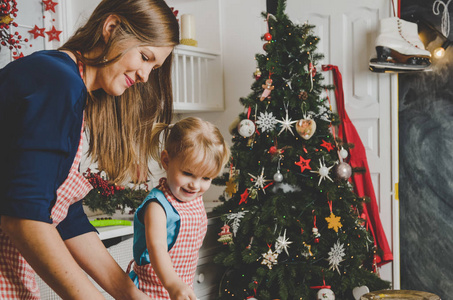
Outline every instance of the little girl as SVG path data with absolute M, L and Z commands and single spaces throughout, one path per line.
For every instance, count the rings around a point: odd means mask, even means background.
M 201 246 L 207 230 L 207 218 L 202 198 L 203 193 L 210 187 L 212 179 L 218 175 L 227 162 L 229 155 L 229 150 L 220 132 L 213 124 L 194 117 L 188 117 L 172 125 L 160 123 L 154 125 L 150 143 L 154 149 L 151 153 L 155 160 L 160 161 L 167 174 L 167 178 L 161 178 L 157 187 L 153 189 L 138 208 L 134 217 L 134 244 L 133 248 L 134 258 L 130 265 L 134 263 L 129 275 L 138 288 L 154 299 L 190 300 L 197 300 L 192 287 L 198 260 L 198 252 Z M 164 150 L 159 154 L 160 135 L 164 130 L 166 134 Z

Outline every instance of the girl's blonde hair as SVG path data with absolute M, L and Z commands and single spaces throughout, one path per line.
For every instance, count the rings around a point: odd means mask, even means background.
M 147 163 L 150 157 L 151 149 L 147 138 L 151 135 L 152 126 L 155 121 L 169 123 L 172 117 L 172 99 L 171 71 L 172 55 L 171 53 L 161 67 L 151 72 L 147 83 L 138 83 L 129 88 L 120 96 L 110 96 L 100 89 L 89 94 L 85 114 L 85 123 L 89 133 L 89 154 L 100 170 L 104 170 L 112 181 L 122 182 L 129 178 L 137 182 L 145 178 L 144 174 L 149 172 Z M 101 68 L 106 65 L 114 63 L 130 49 L 124 49 L 124 41 L 136 41 L 136 46 L 173 47 L 179 43 L 179 25 L 173 13 L 164 0 L 103 0 L 94 11 L 85 25 L 78 29 L 75 33 L 59 50 L 70 50 L 84 64 Z M 105 42 L 102 34 L 104 22 L 111 15 L 116 15 L 120 21 L 111 34 L 109 40 Z M 85 53 L 93 53 L 93 49 L 99 51 L 99 55 L 95 57 L 87 57 Z M 121 52 L 117 56 L 111 57 L 119 48 Z M 109 57 L 109 61 L 105 62 L 104 57 Z
M 170 158 L 182 158 L 182 164 L 190 167 L 211 178 L 217 177 L 228 161 L 229 157 L 229 149 L 222 135 L 216 126 L 211 123 L 195 117 L 187 117 L 172 125 L 160 123 L 154 125 L 150 142 L 153 147 L 151 154 L 156 161 L 160 161 L 160 156 L 162 148 L 160 145 L 160 137 L 162 132 L 167 133 L 163 142 L 164 146 L 163 149 L 167 151 Z

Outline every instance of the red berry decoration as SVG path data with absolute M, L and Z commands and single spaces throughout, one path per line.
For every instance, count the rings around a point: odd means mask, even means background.
M 264 38 L 267 42 L 268 41 L 272 40 L 272 35 L 270 33 L 266 33 L 264 36 Z

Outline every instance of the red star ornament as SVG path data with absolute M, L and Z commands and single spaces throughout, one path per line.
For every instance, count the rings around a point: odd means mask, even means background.
M 246 203 L 247 203 L 247 199 L 249 195 L 249 192 L 247 188 L 242 195 L 241 193 L 241 199 L 239 203 L 239 205 L 243 203 L 243 202 Z
M 16 55 L 13 55 L 13 58 L 16 60 L 25 56 L 24 55 L 21 51 L 20 54 Z
M 331 143 L 327 142 L 323 140 L 322 139 L 323 143 L 320 145 L 325 148 L 329 151 L 329 152 L 334 149 L 334 148 Z
M 33 34 L 33 38 L 35 39 L 39 37 L 39 36 L 44 37 L 46 36 L 44 34 L 45 28 L 39 28 L 36 24 L 33 29 L 28 31 L 28 32 Z
M 309 164 L 311 160 L 312 159 L 308 159 L 306 160 L 301 156 L 300 155 L 300 160 L 299 162 L 295 162 L 296 165 L 299 165 L 301 169 L 301 173 L 305 171 L 307 169 L 311 170 L 311 166 L 310 168 Z
M 49 37 L 49 42 L 53 40 L 55 40 L 60 41 L 59 36 L 62 32 L 63 31 L 56 30 L 54 26 L 51 27 L 53 28 L 49 31 L 46 31 L 46 33 Z
M 53 0 L 43 0 L 42 2 L 45 6 L 45 11 L 51 10 L 51 11 L 55 13 L 55 6 L 59 3 L 55 2 L 51 1 Z

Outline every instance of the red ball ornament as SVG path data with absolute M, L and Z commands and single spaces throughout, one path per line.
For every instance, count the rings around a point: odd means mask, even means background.
M 273 155 L 277 153 L 278 151 L 277 147 L 275 146 L 271 146 L 269 152 L 269 153 Z
M 319 238 L 315 238 L 314 241 L 314 243 L 319 243 L 320 239 Z
M 272 40 L 272 35 L 270 33 L 266 33 L 265 35 L 264 33 L 264 38 L 267 42 L 268 41 Z

